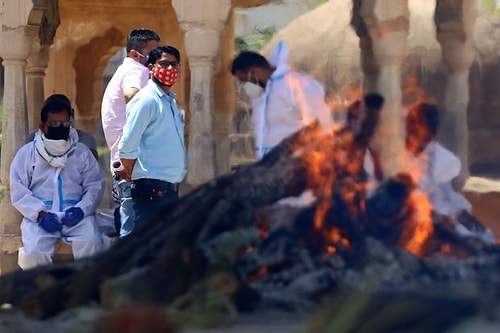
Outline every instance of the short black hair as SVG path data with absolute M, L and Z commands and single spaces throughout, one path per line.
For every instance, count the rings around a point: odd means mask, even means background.
M 155 64 L 158 59 L 160 59 L 162 54 L 165 53 L 170 54 L 176 57 L 177 61 L 179 62 L 181 61 L 180 57 L 180 53 L 178 49 L 172 46 L 168 45 L 164 45 L 156 47 L 150 51 L 148 58 L 147 64 Z
M 160 41 L 160 36 L 154 31 L 150 29 L 144 28 L 139 28 L 131 30 L 127 37 L 126 50 L 127 54 L 133 49 L 142 53 L 144 48 L 149 41 Z
M 46 99 L 42 107 L 41 112 L 41 121 L 46 123 L 49 113 L 58 113 L 62 111 L 66 111 L 71 119 L 73 114 L 71 103 L 69 99 L 66 95 L 60 94 L 53 94 Z
M 236 73 L 236 71 L 248 72 L 249 68 L 253 66 L 266 68 L 271 67 L 267 59 L 259 53 L 251 51 L 242 51 L 233 61 L 231 67 L 231 72 L 234 76 Z

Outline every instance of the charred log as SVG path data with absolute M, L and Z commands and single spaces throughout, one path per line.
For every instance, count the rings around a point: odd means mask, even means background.
M 312 124 L 286 139 L 258 163 L 240 168 L 233 174 L 218 178 L 190 193 L 178 203 L 162 207 L 151 221 L 135 232 L 134 236 L 119 242 L 109 251 L 93 258 L 56 264 L 0 276 L 0 302 L 12 304 L 30 315 L 45 318 L 72 307 L 93 303 L 111 307 L 157 303 L 170 304 L 194 286 L 213 274 L 221 271 L 231 274 L 239 284 L 232 292 L 235 302 L 241 302 L 241 295 L 251 294 L 253 302 L 246 308 L 254 308 L 257 301 L 277 304 L 290 308 L 310 309 L 329 291 L 357 280 L 343 274 L 351 274 L 353 269 L 366 270 L 368 258 L 376 257 L 385 264 L 390 256 L 397 256 L 409 271 L 430 269 L 420 259 L 402 252 L 394 254 L 392 248 L 403 249 L 399 235 L 409 229 L 406 218 L 415 212 L 408 205 L 413 186 L 403 175 L 387 181 L 370 200 L 366 198 L 366 176 L 363 171 L 364 152 L 375 127 L 383 100 L 379 95 L 368 95 L 363 102 L 351 105 L 361 122 L 334 132 L 325 132 L 316 124 Z M 444 241 L 468 255 L 485 251 L 496 252 L 495 248 L 456 236 L 451 229 L 437 228 L 425 248 L 428 256 L 440 250 Z M 316 201 L 305 209 L 281 206 L 280 200 L 301 195 L 311 192 Z M 277 220 L 268 217 L 270 206 L 282 214 Z M 285 288 L 284 294 L 276 295 L 276 285 Z M 297 295 L 292 301 L 287 295 Z
M 322 135 L 317 124 L 313 124 L 286 140 L 257 164 L 242 168 L 234 174 L 219 178 L 192 192 L 177 204 L 161 208 L 150 222 L 136 231 L 134 237 L 119 242 L 109 251 L 93 258 L 56 264 L 8 274 L 0 278 L 0 302 L 13 304 L 32 316 L 45 318 L 68 308 L 95 302 L 108 306 L 131 303 L 137 304 L 171 301 L 201 279 L 206 274 L 207 262 L 197 243 L 218 236 L 227 231 L 242 229 L 255 224 L 255 211 L 260 207 L 271 204 L 282 198 L 300 194 L 308 187 L 307 161 L 293 156 L 298 147 L 311 151 L 324 149 L 309 138 L 317 136 L 320 144 L 331 141 L 331 137 Z

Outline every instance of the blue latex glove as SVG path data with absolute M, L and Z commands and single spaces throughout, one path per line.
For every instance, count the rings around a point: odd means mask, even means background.
M 49 233 L 57 232 L 62 230 L 62 226 L 56 214 L 52 213 L 48 212 L 50 213 L 47 213 L 43 216 L 39 218 L 38 219 L 39 226 Z
M 61 219 L 61 223 L 66 226 L 71 227 L 72 227 L 79 223 L 84 217 L 84 213 L 82 209 L 78 207 L 71 207 L 65 211 L 65 215 Z

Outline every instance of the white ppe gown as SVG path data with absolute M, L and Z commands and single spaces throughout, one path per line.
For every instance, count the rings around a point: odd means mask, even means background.
M 288 60 L 289 49 L 285 42 L 280 41 L 270 56 L 269 63 L 276 68 L 266 85 L 264 91 L 251 99 L 252 107 L 252 123 L 254 130 L 256 155 L 259 160 L 284 139 L 317 119 L 322 128 L 328 130 L 332 129 L 333 123 L 331 112 L 325 101 L 325 92 L 323 86 L 313 77 L 305 73 L 291 70 Z
M 57 168 L 49 165 L 45 159 L 40 156 L 35 147 L 35 142 L 29 142 L 18 151 L 11 165 L 10 172 L 10 195 L 12 204 L 23 216 L 21 228 L 23 247 L 19 249 L 18 264 L 23 269 L 28 269 L 40 265 L 51 263 L 56 240 L 61 238 L 66 242 L 71 244 L 74 257 L 79 258 L 93 255 L 109 248 L 110 244 L 109 238 L 99 232 L 95 220 L 95 211 L 101 200 L 105 186 L 105 179 L 100 168 L 90 150 L 84 144 L 76 142 L 67 153 L 67 160 L 64 167 Z M 72 228 L 64 226 L 61 232 L 48 233 L 38 225 L 37 220 L 39 212 L 44 211 L 56 213 L 59 217 L 63 216 L 66 209 L 74 206 L 82 208 L 85 218 Z M 70 136 L 77 136 L 76 131 L 72 128 Z

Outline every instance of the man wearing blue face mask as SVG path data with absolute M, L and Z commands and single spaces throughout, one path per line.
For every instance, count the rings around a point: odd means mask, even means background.
M 10 195 L 12 204 L 23 216 L 21 231 L 23 247 L 19 249 L 18 265 L 23 269 L 51 263 L 56 239 L 61 238 L 72 245 L 73 254 L 76 259 L 93 255 L 110 247 L 109 239 L 98 232 L 94 214 L 101 200 L 105 184 L 105 179 L 96 160 L 89 149 L 78 141 L 78 134 L 71 124 L 71 106 L 60 99 L 49 97 L 43 105 L 41 113 L 41 122 L 33 140 L 20 148 L 13 160 L 10 170 Z

